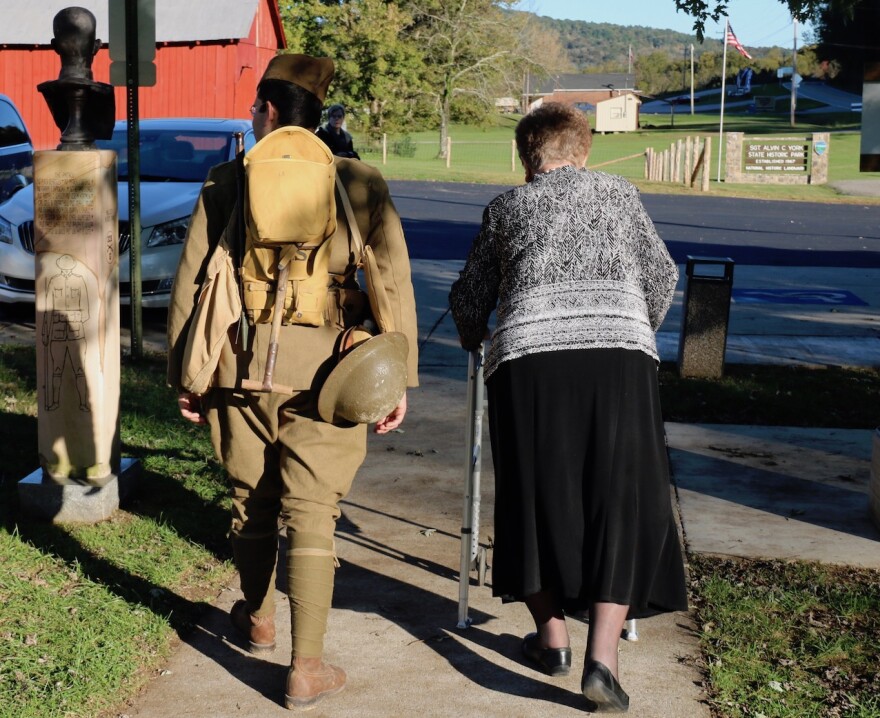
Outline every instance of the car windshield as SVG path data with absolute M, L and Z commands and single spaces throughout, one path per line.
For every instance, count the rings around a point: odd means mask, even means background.
M 4 101 L 0 101 L 0 147 L 7 147 L 29 143 L 29 139 L 27 133 L 18 116 L 11 106 Z
M 230 145 L 234 141 L 231 132 L 190 131 L 170 128 L 157 130 L 140 130 L 140 176 L 143 181 L 204 182 L 211 167 L 227 160 L 231 153 Z M 114 132 L 111 140 L 99 140 L 96 144 L 102 149 L 116 150 L 118 157 L 118 175 L 120 180 L 128 180 L 128 142 L 126 130 L 122 129 Z

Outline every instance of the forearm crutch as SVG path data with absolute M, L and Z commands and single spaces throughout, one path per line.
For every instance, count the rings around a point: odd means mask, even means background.
M 476 567 L 478 574 L 478 584 L 482 585 L 485 577 L 486 563 L 486 550 L 479 546 L 481 449 L 484 392 L 483 371 L 484 349 L 482 343 L 477 350 L 469 352 L 468 371 L 466 447 L 467 445 L 461 538 L 458 620 L 457 627 L 461 629 L 469 627 L 471 620 L 468 615 L 468 594 L 471 570 Z

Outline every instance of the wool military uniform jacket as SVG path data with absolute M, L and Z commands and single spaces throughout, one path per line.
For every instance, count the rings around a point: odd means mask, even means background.
M 417 370 L 418 364 L 416 311 L 407 249 L 399 217 L 391 199 L 387 185 L 377 170 L 356 160 L 335 157 L 337 173 L 348 194 L 364 242 L 372 248 L 390 301 L 395 329 L 404 333 L 408 341 L 408 387 L 418 386 Z M 171 295 L 168 317 L 168 384 L 181 391 L 182 364 L 188 331 L 211 253 L 226 232 L 226 243 L 233 247 L 238 246 L 236 165 L 234 161 L 216 166 L 210 171 L 192 215 Z M 334 349 L 340 329 L 331 323 L 320 327 L 290 324 L 281 327 L 274 383 L 298 390 L 317 390 L 335 363 Z M 239 388 L 243 379 L 262 381 L 271 324 L 258 324 L 249 328 L 247 345 L 243 344 L 238 325 L 232 325 L 223 344 L 214 387 Z M 330 273 L 342 274 L 356 259 L 342 203 L 337 199 L 337 229 L 331 239 Z

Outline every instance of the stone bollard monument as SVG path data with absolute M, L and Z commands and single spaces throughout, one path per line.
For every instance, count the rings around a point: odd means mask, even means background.
M 87 9 L 73 7 L 62 10 L 54 17 L 52 46 L 62 58 L 59 79 L 38 85 L 62 134 L 59 149 L 34 153 L 35 250 L 36 276 L 35 288 L 38 382 L 38 440 L 40 468 L 18 484 L 21 508 L 34 515 L 56 521 L 94 522 L 106 518 L 116 509 L 133 481 L 134 466 L 123 467 L 120 455 L 120 329 L 118 275 L 118 228 L 116 152 L 96 149 L 95 139 L 109 138 L 114 124 L 115 106 L 112 86 L 94 81 L 90 64 L 101 43 L 95 36 L 95 17 Z

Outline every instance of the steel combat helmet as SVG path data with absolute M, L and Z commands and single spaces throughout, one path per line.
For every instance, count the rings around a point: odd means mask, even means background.
M 358 423 L 373 423 L 385 417 L 397 406 L 406 390 L 407 380 L 406 360 L 408 353 L 408 344 L 405 335 L 400 332 L 389 332 L 371 336 L 365 332 L 354 332 L 352 345 L 329 375 L 320 392 L 318 402 L 318 411 L 324 421 L 335 424 Z

